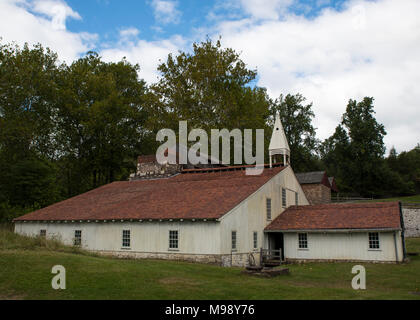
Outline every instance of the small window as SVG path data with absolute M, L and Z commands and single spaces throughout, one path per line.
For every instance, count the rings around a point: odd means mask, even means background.
M 236 231 L 232 231 L 231 238 L 232 242 L 231 240 L 232 250 L 236 250 L 237 248 L 237 233 Z
M 286 196 L 286 189 L 284 188 L 282 188 L 282 207 L 285 208 L 286 208 L 287 199 Z
M 306 233 L 299 233 L 298 238 L 299 245 L 299 249 L 306 249 L 308 248 L 308 244 L 307 235 Z
M 379 233 L 375 232 L 373 233 L 369 233 L 369 249 L 380 249 L 380 246 Z
M 129 230 L 123 230 L 122 237 L 122 247 L 125 248 L 130 248 L 131 244 L 131 231 Z
M 297 206 L 299 203 L 299 195 L 296 191 L 295 196 L 295 205 Z
M 169 231 L 169 249 L 178 249 L 179 247 L 179 242 L 178 231 L 176 230 L 173 230 Z
M 266 201 L 266 208 L 267 220 L 271 220 L 272 218 L 272 211 L 271 202 L 271 198 L 267 198 Z
M 47 230 L 44 229 L 40 230 L 40 237 L 44 237 L 45 239 L 46 235 L 46 231 Z
M 257 232 L 253 232 L 253 248 L 256 249 L 258 248 L 258 234 Z
M 75 230 L 74 243 L 75 246 L 79 246 L 81 245 L 82 235 L 82 231 L 80 230 Z

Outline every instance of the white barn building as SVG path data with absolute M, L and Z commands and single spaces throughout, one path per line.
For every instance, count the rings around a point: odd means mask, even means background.
M 340 259 L 386 261 L 402 261 L 404 257 L 403 225 L 398 207 L 375 207 L 376 214 L 370 215 L 368 220 L 359 219 L 358 231 L 351 232 L 352 226 L 345 226 L 340 230 L 340 221 L 344 224 L 352 213 L 352 209 L 346 211 L 346 216 L 341 216 L 341 210 L 332 210 L 322 218 L 337 222 L 331 230 L 310 227 L 311 221 L 308 217 L 315 217 L 321 212 L 309 203 L 290 165 L 290 150 L 278 115 L 270 145 L 270 162 L 261 175 L 246 175 L 244 166 L 215 168 L 185 169 L 171 176 L 157 179 L 142 179 L 124 182 L 115 182 L 110 184 L 15 219 L 15 232 L 26 235 L 60 239 L 66 244 L 79 246 L 100 253 L 124 257 L 176 259 L 220 264 L 226 266 L 247 266 L 251 254 L 259 263 L 261 249 L 282 250 L 282 259 Z M 374 252 L 369 249 L 369 231 L 379 232 L 379 248 Z M 288 217 L 306 222 L 305 228 L 290 229 L 283 223 Z M 377 213 L 383 211 L 392 223 L 384 229 L 381 220 L 384 216 Z M 369 215 L 372 207 L 366 206 L 362 211 Z M 299 247 L 303 242 L 306 233 L 306 248 Z M 295 215 L 295 211 L 303 214 Z

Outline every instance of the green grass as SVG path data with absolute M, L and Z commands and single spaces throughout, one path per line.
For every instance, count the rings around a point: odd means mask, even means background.
M 420 195 L 413 195 L 415 196 L 399 197 L 383 199 L 378 199 L 381 201 L 400 201 L 404 203 L 411 203 L 420 202 Z
M 352 201 L 356 203 L 377 202 L 392 202 L 399 201 L 403 203 L 420 203 L 420 195 L 415 195 L 413 196 L 407 196 L 387 198 L 376 198 L 372 200 L 358 200 Z
M 420 257 L 413 257 L 410 263 L 397 265 L 391 264 L 363 264 L 367 271 L 367 290 L 357 292 L 351 288 L 352 270 L 354 263 L 315 263 L 299 265 L 289 265 L 291 275 L 272 278 L 262 278 L 241 274 L 242 269 L 222 267 L 182 262 L 147 260 L 122 260 L 91 255 L 83 251 L 45 241 L 13 235 L 10 231 L 0 230 L 0 299 L 225 299 L 404 299 L 420 299 L 420 295 L 411 294 L 420 291 Z M 51 268 L 55 265 L 62 265 L 66 268 L 67 280 L 67 289 L 56 291 L 51 288 Z M 420 238 L 407 240 L 408 252 L 420 252 Z

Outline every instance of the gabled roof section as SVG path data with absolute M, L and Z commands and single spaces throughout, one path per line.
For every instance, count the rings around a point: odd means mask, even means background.
M 317 171 L 315 172 L 314 172 L 297 173 L 296 176 L 300 184 L 323 184 L 328 187 L 331 188 L 328 177 L 325 171 Z
M 287 209 L 274 220 L 265 230 L 270 231 L 294 231 L 327 230 L 337 230 L 341 229 L 345 230 L 358 229 L 380 230 L 384 229 L 397 230 L 401 229 L 399 202 L 383 202 L 381 203 L 336 204 L 313 205 L 307 206 L 294 206 Z
M 329 182 L 329 183 L 331 187 L 332 191 L 337 192 L 339 192 L 338 188 L 336 184 L 335 179 L 334 177 L 330 177 L 328 178 Z
M 269 151 L 273 152 L 273 154 L 280 153 L 290 155 L 290 149 L 280 118 L 279 114 L 277 112 L 276 116 L 275 123 L 269 147 Z
M 220 171 L 214 171 L 199 173 L 184 173 L 168 179 L 129 181 L 131 182 L 115 182 L 91 191 L 15 219 L 15 221 L 63 221 L 128 220 L 132 220 L 207 219 L 216 219 L 220 218 L 256 191 L 286 167 L 276 167 L 271 169 L 265 169 L 261 175 L 246 175 L 244 170 Z

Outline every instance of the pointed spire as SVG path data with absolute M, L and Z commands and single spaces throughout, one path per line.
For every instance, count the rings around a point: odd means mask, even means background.
M 270 161 L 270 165 L 272 160 L 272 156 L 275 155 L 280 154 L 284 156 L 284 162 L 286 165 L 286 160 L 288 155 L 290 159 L 290 149 L 284 130 L 283 126 L 281 122 L 279 113 L 277 111 L 276 115 L 275 124 L 273 129 L 273 133 L 271 139 L 269 147 Z

